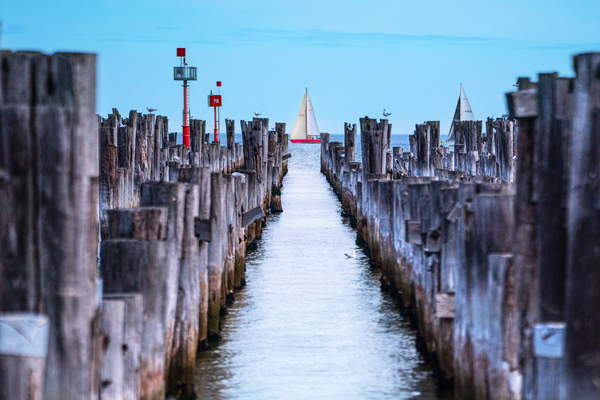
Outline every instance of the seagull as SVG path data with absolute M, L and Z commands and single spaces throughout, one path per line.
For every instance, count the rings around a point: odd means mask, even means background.
M 262 115 L 262 114 L 256 111 L 254 111 L 255 116 L 257 116 L 258 118 L 258 116 Z
M 153 113 L 155 111 L 157 111 L 157 109 L 148 107 L 146 108 L 148 112 Z
M 383 115 L 384 117 L 388 117 L 388 116 L 392 115 L 392 113 L 386 112 L 386 109 L 383 110 Z
M 400 161 L 396 159 L 395 161 L 396 163 L 396 167 L 395 165 L 394 169 L 399 172 L 400 176 L 406 176 L 408 171 L 398 162 Z
M 350 255 L 346 253 L 344 253 L 347 258 L 355 259 L 356 257 L 356 252 L 354 249 L 351 255 Z

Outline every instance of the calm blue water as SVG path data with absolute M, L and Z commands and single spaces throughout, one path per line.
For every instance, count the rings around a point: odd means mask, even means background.
M 416 350 L 415 333 L 401 316 L 394 300 L 380 289 L 380 270 L 370 268 L 368 260 L 355 244 L 356 234 L 347 221 L 339 215 L 342 207 L 320 171 L 320 144 L 289 144 L 292 156 L 282 192 L 283 214 L 269 216 L 258 249 L 247 256 L 246 287 L 238 293 L 223 326 L 223 340 L 210 351 L 199 353 L 196 374 L 196 390 L 201 399 L 451 399 L 450 394 L 439 395 L 430 369 Z M 344 256 L 354 251 L 358 256 L 354 259 Z M 393 141 L 402 145 L 402 136 Z

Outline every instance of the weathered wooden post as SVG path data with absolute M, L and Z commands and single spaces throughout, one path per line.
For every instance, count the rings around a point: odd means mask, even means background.
M 513 150 L 514 132 L 514 120 L 497 119 L 496 123 L 495 146 L 497 153 L 496 160 L 498 164 L 499 174 L 499 178 L 506 182 L 510 182 L 514 180 L 514 154 Z
M 0 164 L 6 178 L 0 184 L 0 226 L 3 233 L 0 237 L 1 280 L 3 288 L 0 294 L 0 311 L 19 311 L 42 312 L 48 316 L 50 324 L 44 395 L 46 400 L 91 398 L 100 389 L 93 386 L 93 368 L 92 357 L 94 342 L 91 326 L 97 320 L 95 295 L 96 259 L 98 238 L 99 166 L 98 125 L 95 113 L 95 54 L 58 53 L 48 56 L 40 53 L 3 51 L 0 55 L 0 121 L 0 139 L 6 152 Z
M 183 168 L 178 170 L 177 181 L 185 184 L 185 202 L 181 256 L 179 270 L 177 303 L 172 348 L 167 389 L 170 393 L 174 393 L 179 397 L 188 397 L 194 395 L 194 374 L 197 349 L 200 338 L 199 328 L 204 325 L 204 321 L 200 321 L 203 302 L 201 288 L 206 285 L 207 269 L 207 247 L 197 240 L 197 226 L 200 216 L 202 191 L 206 191 L 205 187 L 201 189 L 201 184 L 208 185 L 208 178 L 202 179 L 209 174 L 207 168 Z M 204 223 L 208 224 L 208 219 L 205 214 Z
M 490 320 L 487 333 L 488 344 L 489 364 L 487 375 L 489 386 L 488 391 L 490 399 L 510 399 L 521 398 L 521 378 L 517 362 L 518 333 L 515 328 L 517 317 L 514 284 L 514 273 L 513 256 L 509 253 L 493 253 L 488 255 L 488 269 L 487 303 L 489 304 Z
M 236 179 L 236 187 L 235 191 L 236 197 L 235 201 L 236 218 L 237 237 L 235 243 L 235 260 L 234 283 L 234 289 L 241 289 L 245 284 L 244 274 L 245 268 L 245 257 L 246 249 L 245 232 L 246 230 L 242 223 L 243 214 L 248 211 L 248 177 L 244 174 L 237 172 L 233 174 Z
M 137 122 L 138 112 L 131 110 L 128 118 L 123 120 L 124 126 L 119 127 L 118 136 L 118 142 L 119 152 L 118 156 L 119 164 L 119 185 L 121 186 L 119 191 L 121 195 L 119 208 L 133 207 L 137 205 L 137 196 L 136 194 L 139 190 L 138 182 L 136 180 L 135 162 L 136 158 L 136 144 Z
M 169 269 L 176 266 L 168 262 L 167 224 L 169 209 L 156 207 L 125 210 L 112 210 L 108 212 L 109 238 L 101 243 L 101 271 L 104 283 L 104 298 L 125 301 L 125 330 L 124 339 L 129 353 L 125 355 L 124 398 L 158 399 L 165 394 L 165 376 L 168 366 L 166 362 L 167 351 L 170 346 L 167 342 L 168 320 L 169 316 L 167 310 L 168 298 L 177 294 L 168 284 Z M 136 343 L 141 343 L 141 347 L 136 347 Z
M 383 278 L 383 284 L 389 286 L 395 285 L 394 276 L 394 272 L 396 260 L 394 249 L 394 234 L 393 223 L 396 217 L 394 214 L 394 201 L 393 180 L 380 180 L 378 186 L 378 202 L 379 234 L 379 243 L 381 258 L 381 262 Z
M 193 219 L 195 241 L 198 240 L 198 268 L 197 272 L 198 276 L 198 305 L 199 309 L 198 314 L 198 349 L 207 349 L 208 294 L 209 290 L 208 285 L 208 271 L 207 267 L 208 247 L 208 243 L 212 238 L 210 230 L 211 181 L 211 173 L 208 167 L 200 168 L 183 168 L 178 170 L 178 181 L 187 183 L 191 186 L 198 186 L 199 196 L 199 203 L 197 216 Z M 189 288 L 190 291 L 195 289 Z
M 485 398 L 489 392 L 488 368 L 496 371 L 503 366 L 490 364 L 490 354 L 489 349 L 494 345 L 489 343 L 489 329 L 491 323 L 500 323 L 501 316 L 491 312 L 492 307 L 501 306 L 502 299 L 498 299 L 500 304 L 491 304 L 488 300 L 488 283 L 490 267 L 488 263 L 488 256 L 492 253 L 509 253 L 513 246 L 514 218 L 514 196 L 509 194 L 486 194 L 475 195 L 474 202 L 474 232 L 476 240 L 472 252 L 467 242 L 467 257 L 474 253 L 475 259 L 473 264 L 469 263 L 468 268 L 467 284 L 468 306 L 471 310 L 470 337 L 474 354 L 474 381 L 476 398 Z M 497 190 L 499 186 L 495 186 L 489 190 Z
M 225 297 L 228 304 L 232 303 L 234 299 L 233 291 L 235 286 L 234 282 L 235 278 L 235 242 L 237 239 L 235 229 L 235 177 L 231 175 L 224 176 L 226 188 L 225 205 L 225 237 L 223 243 L 223 250 L 225 255 L 224 266 L 224 272 L 225 276 L 223 280 L 225 284 L 224 289 Z
M 532 201 L 534 164 L 533 152 L 535 120 L 538 114 L 538 105 L 537 84 L 533 83 L 527 78 L 519 78 L 519 88 L 517 92 L 507 94 L 507 101 L 511 117 L 518 119 L 519 128 L 516 188 L 516 195 L 515 276 L 518 312 L 521 317 L 517 320 L 519 329 L 522 333 L 519 349 L 520 356 L 520 369 L 523 374 L 523 397 L 529 399 L 535 397 L 533 375 L 533 334 L 538 306 L 537 252 L 536 204 Z
M 321 134 L 321 172 L 327 175 L 326 164 L 326 159 L 329 147 L 330 135 L 327 133 L 323 133 L 325 134 Z
M 152 158 L 154 151 L 154 147 L 152 141 L 154 137 L 154 114 L 144 115 L 137 113 L 136 127 L 134 169 L 134 175 L 135 189 L 139 191 L 139 188 L 142 183 L 151 179 Z
M 288 150 L 287 135 L 285 134 L 286 124 L 284 123 L 276 123 L 275 127 L 277 135 L 277 140 L 279 144 L 280 148 L 279 152 L 280 154 L 278 161 L 278 165 L 280 169 L 279 183 L 281 183 L 285 174 L 287 170 L 287 159 L 282 158 L 288 154 Z
M 226 126 L 227 148 L 229 150 L 233 150 L 235 141 L 235 120 L 233 120 L 225 119 Z
M 470 331 L 471 312 L 469 306 L 469 292 L 467 282 L 467 277 L 469 273 L 465 243 L 475 242 L 472 204 L 475 190 L 473 183 L 460 183 L 458 190 L 458 201 L 448 217 L 454 219 L 458 225 L 456 229 L 457 238 L 456 261 L 456 271 L 454 330 L 453 334 L 454 344 L 455 395 L 460 398 L 474 398 L 474 378 L 472 350 L 472 340 Z M 459 125 L 455 124 L 455 134 L 457 133 L 456 129 Z
M 124 387 L 124 361 L 123 357 L 125 314 L 125 305 L 124 301 L 116 299 L 105 299 L 102 304 L 101 329 L 104 336 L 104 342 L 107 343 L 104 358 L 102 369 L 102 379 L 101 398 L 104 399 L 114 400 L 123 399 L 124 395 L 123 391 Z
M 166 337 L 167 373 L 172 350 L 171 344 L 173 340 L 173 334 L 177 301 L 179 274 L 182 252 L 182 245 L 184 222 L 185 198 L 185 185 L 177 183 L 157 182 L 148 182 L 141 185 L 141 205 L 144 206 L 164 207 L 168 208 L 167 233 L 166 231 L 169 252 L 168 259 L 169 263 L 167 281 L 167 318 L 166 322 L 167 326 Z
M 598 251 L 600 240 L 600 228 L 598 214 L 600 203 L 598 188 L 598 173 L 600 169 L 598 137 L 600 126 L 600 53 L 589 53 L 575 56 L 576 75 L 573 91 L 573 137 L 578 139 L 571 141 L 570 160 L 571 164 L 567 216 L 568 223 L 566 309 L 566 340 L 565 349 L 567 398 L 588 399 L 598 398 L 600 392 L 598 381 L 600 374 L 600 365 L 597 361 L 597 356 L 600 352 L 600 344 L 598 340 L 600 329 L 600 320 L 597 306 L 600 302 L 600 261 Z
M 117 331 L 116 341 L 122 343 L 118 347 L 118 352 L 113 348 L 112 357 L 122 358 L 122 362 L 117 360 L 118 363 L 122 363 L 122 377 L 115 377 L 122 380 L 122 397 L 116 398 L 127 400 L 135 400 L 139 398 L 141 379 L 140 371 L 142 352 L 144 305 L 143 295 L 138 293 L 116 293 L 103 295 L 103 303 L 109 301 L 121 302 L 124 304 L 123 319 L 123 329 L 119 335 Z M 109 371 L 113 371 L 111 358 L 107 353 L 104 357 L 103 371 L 106 365 Z M 106 377 L 111 381 L 104 384 L 102 396 L 105 396 L 104 392 L 104 388 L 111 388 L 115 382 L 112 377 Z M 103 320 L 106 318 L 113 318 L 111 312 L 105 312 L 103 308 Z M 109 337 L 109 346 L 115 345 L 112 342 L 113 338 Z M 103 373 L 102 381 L 106 381 Z M 167 214 L 163 212 L 165 219 Z
M 439 224 L 441 258 L 440 263 L 438 292 L 436 296 L 436 305 L 446 303 L 450 306 L 447 313 L 443 314 L 436 309 L 436 315 L 439 320 L 440 334 L 438 344 L 438 350 L 440 370 L 440 381 L 446 384 L 453 382 L 455 376 L 454 369 L 454 309 L 456 274 L 456 253 L 458 245 L 457 226 L 458 213 L 460 209 L 458 202 L 458 188 L 455 182 L 440 189 L 441 213 Z
M 168 298 L 175 295 L 170 289 L 168 284 L 169 268 L 169 249 L 168 242 L 161 240 L 112 239 L 103 241 L 101 248 L 101 267 L 105 293 L 142 293 L 144 297 L 143 326 L 140 370 L 141 380 L 139 398 L 144 399 L 164 399 L 165 393 L 165 380 L 167 369 L 166 356 L 169 345 L 167 339 L 169 326 L 168 303 Z
M 431 130 L 429 125 L 425 124 L 416 125 L 415 130 L 416 147 L 417 165 L 417 174 L 421 176 L 431 176 L 430 166 L 431 142 Z
M 110 114 L 107 119 L 102 119 L 100 123 L 100 206 L 100 223 L 101 235 L 104 236 L 107 227 L 106 218 L 104 214 L 104 210 L 116 208 L 118 204 L 119 193 L 118 178 L 118 157 L 117 134 L 121 123 L 120 116 L 117 111 L 113 108 L 113 114 Z
M 382 119 L 378 124 L 376 120 L 366 117 L 360 119 L 361 128 L 362 156 L 362 164 L 363 168 L 362 175 L 362 208 L 363 222 L 362 226 L 363 230 L 363 239 L 368 240 L 368 232 L 371 231 L 367 221 L 371 212 L 369 209 L 370 199 L 368 179 L 370 174 L 386 174 L 387 152 L 389 148 L 389 138 L 391 134 L 391 126 L 386 119 Z
M 221 173 L 213 172 L 211 175 L 211 198 L 210 219 L 212 239 L 208 247 L 208 267 L 209 293 L 208 314 L 207 337 L 209 341 L 216 341 L 220 340 L 220 317 L 222 278 L 224 262 L 223 243 L 226 228 L 225 223 L 225 185 Z
M 357 128 L 356 124 L 344 123 L 345 139 L 345 159 L 346 163 L 354 162 L 356 155 L 356 142 Z

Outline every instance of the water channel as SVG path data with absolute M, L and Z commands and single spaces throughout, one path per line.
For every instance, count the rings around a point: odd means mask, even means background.
M 236 299 L 224 321 L 222 340 L 209 351 L 199 353 L 196 376 L 196 390 L 201 399 L 401 399 L 450 399 L 451 395 L 438 393 L 430 368 L 416 350 L 414 332 L 400 314 L 392 298 L 380 290 L 380 271 L 369 267 L 368 261 L 355 243 L 355 232 L 341 215 L 341 205 L 320 171 L 320 145 L 290 145 L 291 158 L 282 193 L 283 214 L 269 216 L 258 249 L 247 256 L 246 288 L 236 294 Z M 356 259 L 345 256 L 356 250 Z

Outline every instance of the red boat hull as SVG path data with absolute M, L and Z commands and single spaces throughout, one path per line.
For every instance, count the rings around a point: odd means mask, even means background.
M 292 139 L 291 142 L 294 143 L 319 143 L 321 142 L 320 139 Z

